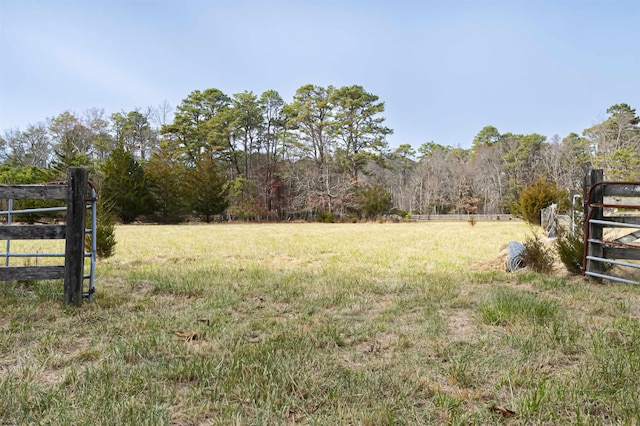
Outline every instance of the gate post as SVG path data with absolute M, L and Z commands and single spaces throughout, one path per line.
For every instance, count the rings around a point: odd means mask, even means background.
M 83 281 L 84 271 L 84 249 L 86 198 L 88 183 L 88 173 L 86 169 L 80 168 L 69 168 L 68 173 L 67 205 L 66 228 L 65 256 L 64 279 L 64 290 L 63 301 L 67 304 L 80 305 L 82 300 Z
M 586 177 L 584 198 L 585 206 L 584 208 L 585 244 L 587 255 L 602 258 L 603 256 L 603 245 L 600 243 L 590 243 L 589 240 L 595 240 L 602 241 L 603 235 L 603 226 L 599 224 L 592 224 L 590 219 L 599 220 L 603 220 L 603 208 L 601 207 L 603 203 L 604 189 L 603 185 L 592 187 L 603 180 L 603 169 L 590 170 Z M 602 263 L 599 262 L 586 259 L 585 271 L 593 272 L 598 274 L 602 273 Z M 593 204 L 599 204 L 600 206 L 590 206 Z M 597 278 L 598 282 L 601 279 Z

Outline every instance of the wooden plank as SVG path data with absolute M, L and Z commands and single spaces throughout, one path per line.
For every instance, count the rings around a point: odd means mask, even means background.
M 640 196 L 640 183 L 633 183 L 631 184 L 605 184 L 604 196 Z
M 66 232 L 66 225 L 0 225 L 0 240 L 24 240 L 47 239 L 64 239 Z
M 636 260 L 640 260 L 640 249 L 629 248 L 611 247 L 604 247 L 604 257 L 610 259 L 619 259 Z
M 616 239 L 615 241 L 623 243 L 631 243 L 638 239 L 640 239 L 640 230 L 638 230 Z
M 82 296 L 84 265 L 85 213 L 86 211 L 85 200 L 88 184 L 88 173 L 86 169 L 78 168 L 69 168 L 68 173 L 67 218 L 67 227 L 65 249 L 64 295 L 63 296 L 64 303 L 76 305 L 80 305 L 82 301 Z
M 640 196 L 631 197 L 627 196 L 611 196 L 603 198 L 604 204 L 608 205 L 611 208 L 618 208 L 622 210 L 640 209 Z
M 19 267 L 0 267 L 0 281 L 29 280 L 60 279 L 64 278 L 64 266 L 35 266 Z
M 67 185 L 41 185 L 0 185 L 0 199 L 66 199 L 67 193 Z

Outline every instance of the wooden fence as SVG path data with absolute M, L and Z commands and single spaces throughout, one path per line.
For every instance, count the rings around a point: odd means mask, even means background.
M 603 181 L 603 170 L 591 170 L 586 178 L 584 204 L 585 229 L 584 236 L 585 249 L 583 261 L 584 274 L 597 279 L 601 278 L 634 284 L 640 284 L 640 282 L 613 275 L 606 271 L 605 265 L 615 265 L 625 268 L 640 269 L 640 263 L 625 262 L 628 260 L 640 260 L 640 244 L 633 243 L 640 238 L 640 182 L 609 182 Z M 605 239 L 605 229 L 613 229 L 620 231 L 632 229 L 637 229 L 623 236 L 615 236 Z
M 521 220 L 510 214 L 469 214 L 466 213 L 462 214 L 416 214 L 411 216 L 411 221 L 468 221 L 472 219 L 478 221 L 498 221 L 503 220 L 507 221 L 516 220 Z
M 49 224 L 45 225 L 0 225 L 0 240 L 65 239 L 64 265 L 58 266 L 10 266 L 0 267 L 0 281 L 25 280 L 64 279 L 64 288 L 63 299 L 65 303 L 78 305 L 82 302 L 84 273 L 84 261 L 85 253 L 84 249 L 86 201 L 88 188 L 88 173 L 86 169 L 78 168 L 70 168 L 68 172 L 68 180 L 66 184 L 16 185 L 0 185 L 0 199 L 12 200 L 31 199 L 49 199 L 66 200 L 66 225 Z M 7 251 L 7 260 L 11 254 Z

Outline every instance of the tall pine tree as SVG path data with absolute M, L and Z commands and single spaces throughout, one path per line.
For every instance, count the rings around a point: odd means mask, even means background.
M 153 199 L 147 187 L 146 180 L 143 169 L 130 152 L 120 146 L 113 150 L 103 166 L 105 178 L 100 195 L 113 204 L 116 214 L 123 223 L 131 223 L 139 216 L 150 213 L 153 209 Z

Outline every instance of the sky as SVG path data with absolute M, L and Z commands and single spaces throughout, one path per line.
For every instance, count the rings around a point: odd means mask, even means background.
M 490 124 L 503 133 L 538 133 L 549 137 L 582 131 L 606 118 L 607 107 L 623 102 L 640 111 L 640 0 L 249 0 L 0 0 L 0 134 L 11 129 L 22 129 L 68 110 L 81 115 L 90 108 L 101 108 L 108 114 L 167 103 L 175 108 L 191 91 L 216 88 L 228 95 L 248 91 L 258 94 L 273 88 L 289 103 L 298 88 L 306 84 L 342 86 L 359 85 L 385 103 L 385 122 L 394 132 L 387 138 L 391 147 L 409 143 L 415 148 L 428 141 L 467 149 L 480 129 Z

